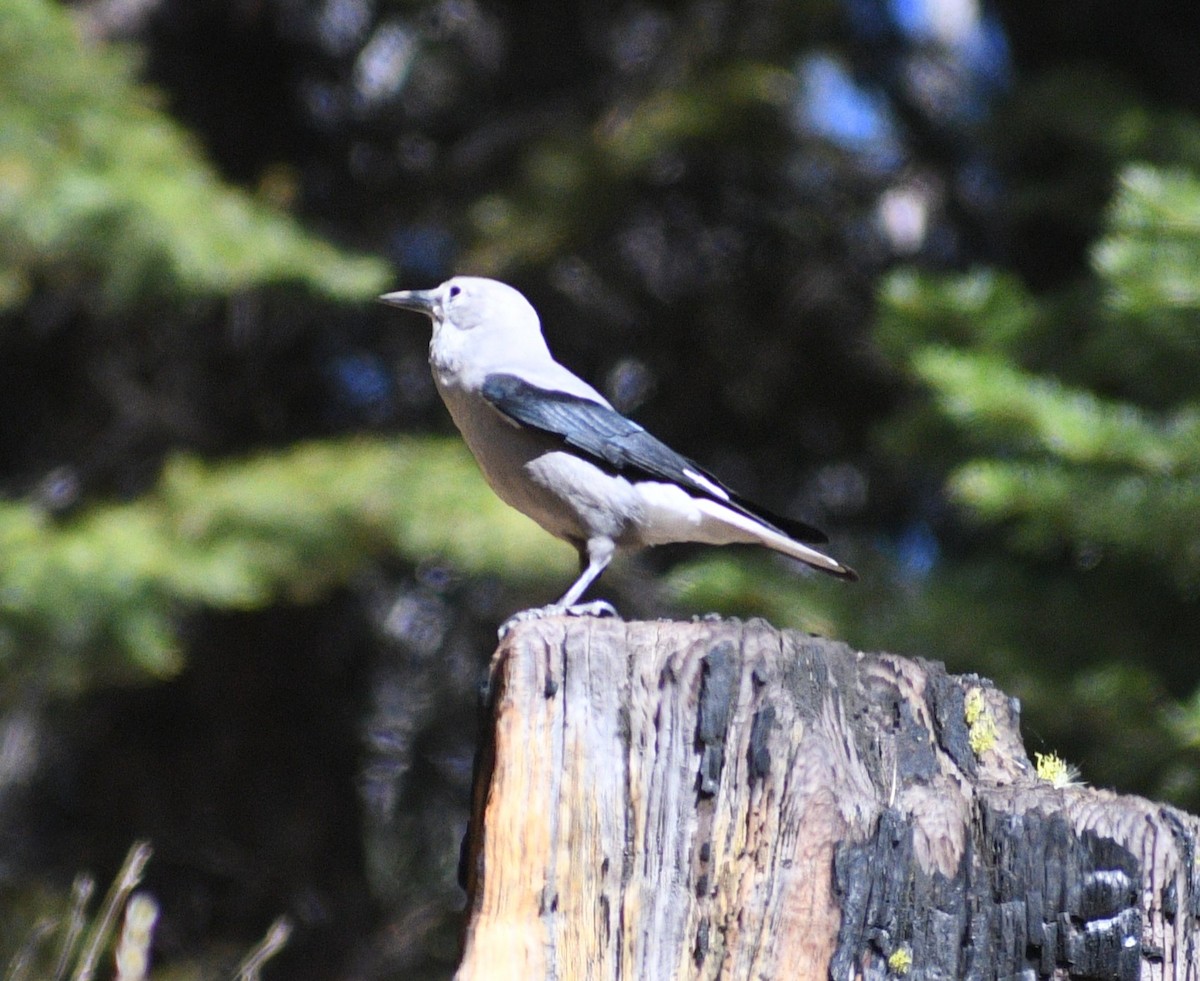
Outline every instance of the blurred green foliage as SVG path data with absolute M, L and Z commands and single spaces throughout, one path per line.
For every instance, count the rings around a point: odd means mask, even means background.
M 26 503 L 0 503 L 0 669 L 10 678 L 78 692 L 101 680 L 134 679 L 140 672 L 168 676 L 182 665 L 174 627 L 179 614 L 195 608 L 246 610 L 284 601 L 307 602 L 352 578 L 364 565 L 387 554 L 401 554 L 415 561 L 440 557 L 471 573 L 501 573 L 535 581 L 569 576 L 575 559 L 572 550 L 549 539 L 526 518 L 503 505 L 487 488 L 462 443 L 434 438 L 389 440 L 360 438 L 307 443 L 247 459 L 210 462 L 182 455 L 169 459 L 157 488 L 128 503 L 95 504 L 68 518 L 55 518 Z
M 127 502 L 93 502 L 63 517 L 25 499 L 0 502 L 0 667 L 14 696 L 28 683 L 45 690 L 83 692 L 99 681 L 170 675 L 182 665 L 177 620 L 196 608 L 252 610 L 280 602 L 312 600 L 351 578 L 365 563 L 389 553 L 420 559 L 440 555 L 464 570 L 543 578 L 569 573 L 574 557 L 494 499 L 460 443 L 431 440 L 346 439 L 304 443 L 238 460 L 210 461 L 178 453 L 167 460 L 155 488 Z M 37 283 L 98 298 L 110 313 L 161 297 L 218 296 L 289 281 L 339 300 L 368 300 L 387 283 L 386 265 L 378 259 L 350 256 L 300 229 L 290 217 L 221 182 L 182 128 L 164 113 L 155 94 L 134 82 L 132 53 L 110 46 L 88 46 L 65 9 L 43 0 L 5 0 L 0 28 L 0 309 L 20 304 Z
M 386 284 L 386 266 L 375 258 L 349 256 L 299 229 L 287 217 L 246 194 L 223 184 L 182 127 L 165 113 L 152 93 L 133 80 L 133 54 L 115 47 L 86 45 L 66 9 L 45 0 L 4 0 L 0 30 L 0 310 L 22 303 L 36 282 L 50 282 L 57 290 L 76 289 L 113 309 L 155 297 L 228 294 L 269 283 L 294 282 L 336 299 L 363 299 Z
M 1181 601 L 1192 600 L 1200 583 L 1200 325 L 1200 301 L 1195 270 L 1200 267 L 1200 180 L 1138 164 L 1124 170 L 1103 236 L 1093 251 L 1095 280 L 1066 295 L 1036 301 L 1012 279 L 983 272 L 945 279 L 902 271 L 883 285 L 879 340 L 889 355 L 905 366 L 930 396 L 897 424 L 892 452 L 919 459 L 931 432 L 950 435 L 946 480 L 950 497 L 981 523 L 1002 528 L 1010 546 L 1037 556 L 1109 554 L 1114 562 L 1130 562 L 1137 573 L 1168 577 Z M 1074 330 L 1079 322 L 1095 329 Z

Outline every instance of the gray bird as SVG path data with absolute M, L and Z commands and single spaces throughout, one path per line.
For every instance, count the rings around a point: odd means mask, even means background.
M 602 615 L 616 612 L 608 603 L 575 604 L 613 559 L 615 551 L 679 542 L 760 544 L 833 575 L 852 580 L 858 577 L 850 568 L 804 543 L 826 543 L 827 537 L 814 527 L 772 514 L 746 500 L 710 474 L 616 411 L 599 392 L 554 360 L 543 337 L 538 314 L 522 294 L 506 284 L 486 278 L 458 276 L 433 289 L 392 292 L 380 297 L 382 303 L 426 314 L 434 325 L 428 358 L 437 389 L 490 486 L 501 499 L 577 549 L 583 572 L 555 604 L 518 615 L 518 620 L 557 613 Z

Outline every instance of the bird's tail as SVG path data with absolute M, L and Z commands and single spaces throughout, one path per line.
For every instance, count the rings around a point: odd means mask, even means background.
M 796 559 L 816 569 L 850 581 L 858 580 L 857 572 L 829 556 L 782 533 L 756 520 L 752 517 L 722 506 L 716 502 L 704 501 L 699 504 L 709 515 L 739 533 L 731 541 L 755 542 Z
M 769 530 L 764 530 L 760 539 L 764 545 L 805 563 L 814 568 L 849 581 L 857 581 L 858 574 L 851 568 L 823 553 L 803 544 Z

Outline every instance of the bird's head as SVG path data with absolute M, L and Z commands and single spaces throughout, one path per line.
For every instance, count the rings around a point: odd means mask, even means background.
M 504 283 L 483 277 L 457 276 L 430 290 L 404 290 L 383 295 L 378 299 L 385 304 L 423 313 L 432 319 L 436 329 L 446 327 L 459 331 L 496 331 L 511 335 L 515 339 L 521 336 L 540 335 L 540 322 L 534 308 L 520 292 Z
M 537 312 L 521 293 L 504 283 L 481 277 L 458 276 L 433 289 L 393 292 L 379 298 L 386 304 L 423 313 L 432 320 L 433 326 L 429 355 L 435 378 L 443 385 L 479 384 L 490 373 L 502 371 L 522 371 L 527 375 L 538 367 L 554 363 L 543 336 Z

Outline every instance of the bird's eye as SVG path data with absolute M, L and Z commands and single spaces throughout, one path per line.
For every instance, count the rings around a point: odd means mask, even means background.
M 461 287 L 455 285 L 450 288 L 448 296 L 452 299 L 458 296 L 462 291 Z

